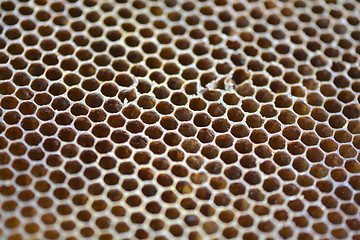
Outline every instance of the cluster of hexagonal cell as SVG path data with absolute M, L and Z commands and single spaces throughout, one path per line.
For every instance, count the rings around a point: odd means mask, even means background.
M 3 0 L 0 6 L 0 239 L 170 239 L 174 238 L 195 240 L 202 239 L 360 239 L 360 166 L 358 154 L 360 147 L 359 95 L 360 91 L 360 29 L 360 1 L 250 0 L 246 2 L 231 0 L 111 0 L 107 1 L 85 0 Z

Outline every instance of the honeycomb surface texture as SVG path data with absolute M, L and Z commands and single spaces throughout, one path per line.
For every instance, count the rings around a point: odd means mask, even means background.
M 98 239 L 102 240 L 121 239 L 243 239 L 247 240 L 274 239 L 347 239 L 360 240 L 360 106 L 360 1 L 323 0 L 315 1 L 280 0 L 276 1 L 256 0 L 241 1 L 233 0 L 104 0 L 1 0 L 0 5 L 0 239 L 20 240 L 37 239 Z

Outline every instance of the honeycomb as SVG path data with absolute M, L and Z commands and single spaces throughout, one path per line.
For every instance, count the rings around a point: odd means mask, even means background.
M 98 0 L 1 0 L 0 8 L 0 239 L 18 240 L 23 239 L 98 239 L 102 240 L 121 239 L 242 239 L 247 240 L 268 239 L 347 239 L 360 240 L 360 95 L 360 1 L 324 0 L 268 0 L 191 0 Z

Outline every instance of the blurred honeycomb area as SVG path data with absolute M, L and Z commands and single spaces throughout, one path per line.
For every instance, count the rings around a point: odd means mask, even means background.
M 50 0 L 0 0 L 0 240 L 97 240 L 154 239 L 222 240 L 227 239 L 264 240 L 294 239 L 305 240 L 360 239 L 360 0 Z

